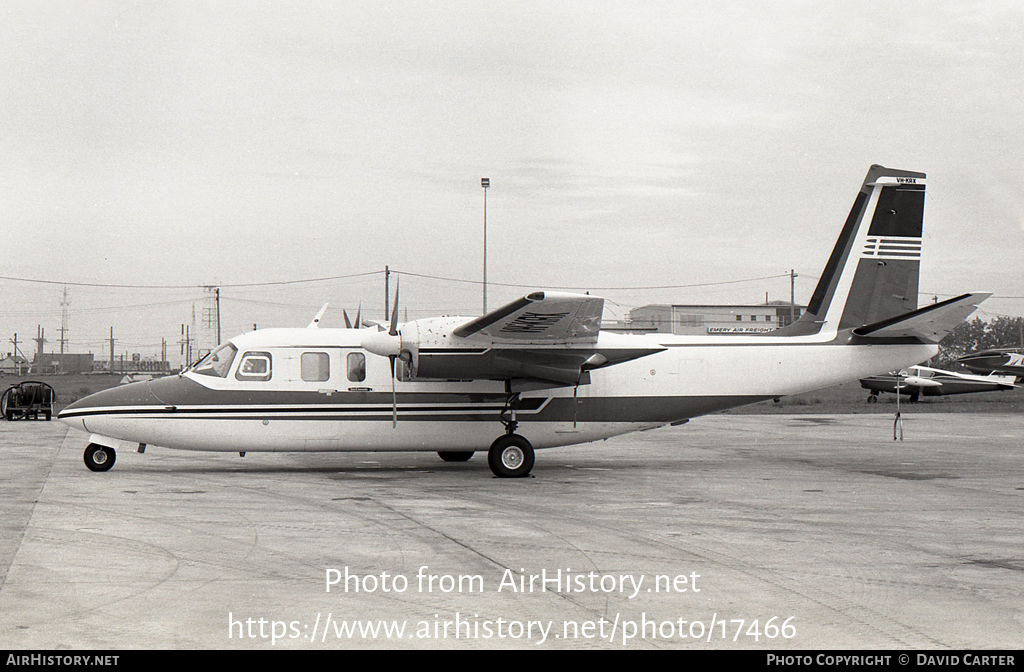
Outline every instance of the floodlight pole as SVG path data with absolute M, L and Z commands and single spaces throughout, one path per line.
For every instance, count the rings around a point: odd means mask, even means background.
M 483 188 L 483 311 L 479 314 L 487 314 L 487 191 L 490 186 L 490 177 L 480 177 L 480 184 Z
M 791 288 L 790 315 L 790 324 L 796 321 L 795 314 L 795 278 L 798 277 L 793 268 L 790 272 Z
M 213 290 L 215 291 L 216 311 L 216 317 L 217 321 L 216 325 L 217 337 L 217 346 L 221 345 L 221 337 L 222 339 L 221 329 L 220 296 L 220 290 L 218 286 Z

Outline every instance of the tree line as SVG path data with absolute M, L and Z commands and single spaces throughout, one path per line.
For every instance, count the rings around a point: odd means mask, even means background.
M 934 365 L 940 368 L 952 369 L 956 359 L 966 354 L 994 348 L 1024 348 L 1024 317 L 1004 317 L 1000 316 L 987 322 L 979 318 L 962 322 L 939 343 L 939 353 Z

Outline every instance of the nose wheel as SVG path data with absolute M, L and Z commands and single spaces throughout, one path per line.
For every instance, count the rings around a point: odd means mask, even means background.
M 96 444 L 89 444 L 84 453 L 84 462 L 91 471 L 98 472 L 108 471 L 113 465 L 116 458 L 116 454 L 113 448 Z
M 535 452 L 529 441 L 520 435 L 512 434 L 505 434 L 494 441 L 488 450 L 488 464 L 495 476 L 502 478 L 521 478 L 529 475 L 535 463 Z

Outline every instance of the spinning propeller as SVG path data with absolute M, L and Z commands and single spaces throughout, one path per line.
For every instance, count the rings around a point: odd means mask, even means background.
M 388 331 L 384 331 L 382 326 L 378 325 L 378 331 L 369 333 L 361 340 L 361 346 L 371 353 L 389 358 L 390 366 L 393 402 L 393 428 L 397 426 L 397 399 L 395 385 L 396 359 L 400 359 L 407 364 L 411 359 L 411 354 L 402 348 L 401 334 L 398 328 L 399 294 L 399 286 L 396 280 L 395 298 Z

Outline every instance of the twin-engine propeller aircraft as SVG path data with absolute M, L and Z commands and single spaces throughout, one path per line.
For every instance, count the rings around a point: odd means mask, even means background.
M 897 393 L 908 395 L 912 401 L 918 401 L 921 396 L 945 396 L 980 392 L 1012 390 L 1020 386 L 1015 383 L 1015 376 L 995 374 L 981 375 L 950 371 L 922 366 L 913 366 L 906 369 L 860 379 L 861 387 L 869 391 L 868 402 L 877 402 L 880 392 Z
M 810 390 L 924 361 L 937 353 L 937 342 L 989 295 L 969 294 L 917 309 L 925 183 L 925 174 L 871 166 L 804 315 L 794 323 L 769 334 L 688 336 L 664 334 L 626 335 L 600 331 L 603 299 L 587 295 L 537 291 L 477 318 L 445 317 L 398 323 L 398 297 L 389 323 L 368 328 L 318 328 L 319 317 L 306 329 L 266 329 L 234 337 L 181 375 L 104 390 L 69 405 L 57 417 L 90 435 L 84 461 L 92 471 L 106 471 L 114 463 L 115 449 L 153 446 L 202 451 L 437 451 L 444 461 L 468 461 L 475 451 L 487 450 L 490 469 L 499 477 L 526 477 L 534 467 L 534 449 L 582 443 L 655 427 L 680 424 L 695 416 Z
M 999 348 L 985 350 L 975 353 L 969 353 L 960 357 L 956 361 L 975 373 L 984 374 L 997 374 L 1024 377 L 1024 348 Z

